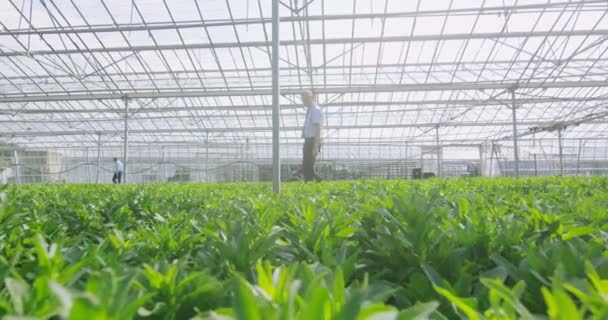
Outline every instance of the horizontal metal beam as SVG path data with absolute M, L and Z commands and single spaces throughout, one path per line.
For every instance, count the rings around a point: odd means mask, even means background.
M 601 113 L 592 114 L 579 118 L 561 121 L 546 123 L 537 127 L 528 128 L 528 131 L 519 132 L 516 134 L 517 138 L 532 135 L 539 133 L 546 132 L 552 132 L 557 131 L 564 130 L 570 127 L 575 127 L 584 124 L 596 123 L 607 120 L 604 119 L 608 117 L 608 112 L 599 112 Z M 513 138 L 513 135 L 504 137 L 498 139 L 500 140 L 505 139 L 509 139 Z
M 47 88 L 41 88 L 39 84 L 32 86 L 33 80 L 23 83 L 8 83 L 0 84 L 0 90 L 6 97 L 17 96 L 40 95 L 51 96 L 67 93 L 74 95 L 92 95 L 112 93 L 119 91 L 126 95 L 132 92 L 148 92 L 153 91 L 152 87 L 157 88 L 157 92 L 162 90 L 169 92 L 175 91 L 188 92 L 196 91 L 201 89 L 201 82 L 193 79 L 172 80 L 168 78 L 152 79 L 118 79 L 114 80 L 115 87 L 119 89 L 102 86 L 103 80 L 97 79 L 84 83 L 73 79 L 66 81 L 52 81 L 61 83 L 63 87 L 52 84 Z M 240 76 L 228 77 L 223 80 L 206 77 L 204 81 L 208 84 L 204 87 L 206 92 L 215 92 L 229 90 L 236 92 L 243 90 L 253 90 L 266 89 L 270 87 L 270 79 L 267 75 L 261 76 L 251 76 L 254 87 Z M 589 79 L 602 79 L 608 71 L 608 67 L 597 66 L 594 71 L 590 72 L 579 70 L 564 70 L 564 74 L 551 77 L 539 77 L 522 81 L 552 82 L 571 81 L 578 81 L 582 78 Z M 352 73 L 351 86 L 359 87 L 395 85 L 394 79 L 402 74 L 400 71 L 389 71 L 379 73 L 378 81 L 374 83 L 370 80 L 372 73 Z M 441 70 L 433 72 L 434 77 L 432 83 L 451 83 L 447 78 L 456 71 Z M 327 82 L 332 89 L 344 85 L 345 74 L 337 75 L 327 74 Z M 299 83 L 297 75 L 285 75 L 281 76 L 284 83 L 295 84 Z M 428 71 L 417 70 L 410 72 L 406 71 L 402 73 L 409 75 L 411 79 L 415 79 L 417 75 L 424 76 L 429 75 Z M 486 79 L 484 83 L 493 83 L 501 81 L 513 81 L 513 76 L 506 79 L 498 77 Z M 23 88 L 33 88 L 37 86 L 39 90 L 33 91 L 24 91 Z M 325 77 L 319 76 L 317 82 L 324 82 Z M 520 70 L 513 68 L 511 72 L 517 75 Z M 485 72 L 491 73 L 490 69 L 486 67 Z M 585 70 L 593 68 L 591 64 Z M 499 73 L 503 70 L 493 69 Z
M 392 138 L 385 141 L 359 140 L 357 138 L 348 140 L 332 140 L 323 142 L 325 146 L 338 147 L 410 147 L 436 145 L 436 139 L 428 139 L 414 138 L 410 139 L 396 138 Z M 78 144 L 76 145 L 63 141 L 51 142 L 47 141 L 41 142 L 31 141 L 25 140 L 17 142 L 19 146 L 31 149 L 39 149 L 51 151 L 72 150 L 83 150 L 87 148 L 97 148 L 97 139 L 78 139 Z M 165 140 L 152 142 L 148 141 L 135 140 L 131 142 L 134 148 L 154 150 L 164 147 L 169 149 L 173 147 L 183 151 L 189 148 L 205 148 L 206 144 L 195 139 L 199 137 L 192 137 L 194 140 Z M 246 144 L 236 144 L 232 141 L 215 141 L 209 144 L 209 148 L 240 148 L 249 146 L 251 148 L 271 146 L 270 137 L 267 142 L 252 142 L 248 145 Z M 443 146 L 462 147 L 476 147 L 487 142 L 482 138 L 477 139 L 442 139 Z M 545 138 L 541 139 L 533 138 L 522 138 L 517 141 L 522 143 L 524 148 L 530 147 L 527 144 L 548 142 L 557 143 L 557 138 Z M 585 138 L 563 138 L 562 141 L 579 142 L 577 141 L 601 142 L 607 142 L 607 137 L 589 137 Z M 282 137 L 281 146 L 292 146 L 301 147 L 302 143 L 300 138 L 294 138 Z M 103 150 L 123 148 L 122 142 L 119 140 L 104 142 Z M 593 148 L 596 146 L 586 146 L 585 148 Z M 4 147 L 0 145 L 0 151 Z
M 254 148 L 257 147 L 269 147 L 273 144 L 268 137 L 268 142 L 259 141 L 255 141 L 248 143 L 237 143 L 230 141 L 215 140 L 205 143 L 198 140 L 165 140 L 152 142 L 143 140 L 134 140 L 129 143 L 140 148 L 147 148 L 151 149 L 162 148 L 170 149 L 172 147 L 181 150 L 187 150 L 187 148 L 205 148 L 205 147 L 221 149 L 240 149 L 246 147 Z M 437 144 L 435 139 L 428 139 L 414 138 L 409 140 L 401 138 L 399 139 L 391 139 L 386 141 L 348 140 L 329 140 L 323 143 L 324 146 L 356 147 L 366 147 L 370 146 L 381 147 L 413 147 L 417 145 L 411 143 Z M 69 144 L 64 141 L 50 142 L 23 141 L 19 146 L 26 146 L 29 148 L 42 148 L 71 149 L 82 150 L 91 147 L 96 147 L 98 140 L 84 138 L 78 140 L 78 145 Z M 465 147 L 479 147 L 480 144 L 486 144 L 485 139 L 441 139 L 443 143 Z M 530 147 L 525 143 L 529 143 L 558 142 L 558 138 L 522 138 L 517 141 L 524 143 L 522 147 Z M 293 138 L 283 137 L 281 146 L 302 146 L 301 138 Z M 562 141 L 607 141 L 607 137 L 569 138 L 563 137 Z M 103 148 L 107 149 L 112 148 L 123 148 L 121 140 L 107 141 L 103 144 Z M 0 150 L 11 150 L 15 147 L 0 145 Z M 82 145 L 84 144 L 91 144 L 90 146 Z M 32 147 L 36 145 L 40 145 L 40 147 Z
M 321 68 L 328 71 L 335 70 L 341 71 L 348 70 L 361 70 L 370 69 L 368 74 L 375 74 L 376 69 L 382 70 L 391 68 L 396 69 L 392 72 L 402 72 L 404 67 L 413 69 L 413 72 L 427 72 L 427 68 L 432 65 L 436 67 L 441 66 L 454 68 L 455 67 L 461 68 L 467 65 L 467 71 L 491 70 L 495 69 L 502 70 L 506 67 L 511 67 L 513 71 L 521 68 L 525 68 L 529 63 L 538 64 L 546 64 L 557 65 L 565 62 L 559 59 L 543 58 L 535 57 L 537 58 L 512 60 L 472 60 L 452 61 L 416 62 L 408 62 L 406 65 L 402 64 L 378 64 L 330 65 L 319 66 L 314 68 Z M 134 77 L 141 76 L 148 80 L 148 76 L 164 76 L 171 79 L 173 75 L 179 79 L 193 75 L 200 74 L 205 74 L 207 79 L 209 74 L 216 74 L 224 73 L 224 76 L 228 78 L 239 76 L 243 69 L 228 68 L 220 70 L 218 69 L 192 69 L 185 70 L 157 71 L 144 71 L 105 72 L 100 74 L 111 77 Z M 68 78 L 76 82 L 73 74 L 66 74 L 39 75 L 27 74 L 29 75 L 5 75 L 3 78 L 7 80 L 22 80 L 41 79 L 48 80 Z M 588 68 L 590 64 L 604 63 L 608 62 L 608 58 L 596 58 L 592 59 L 578 58 L 568 59 L 568 66 L 575 68 Z M 250 73 L 269 73 L 264 75 L 270 77 L 271 68 L 259 67 L 251 67 L 247 69 Z M 286 72 L 298 70 L 297 66 L 286 65 L 279 69 Z M 333 73 L 328 72 L 328 75 L 344 75 L 340 72 Z M 445 69 L 440 72 L 453 72 L 453 69 Z M 229 73 L 237 73 L 238 75 L 230 76 Z M 96 78 L 92 74 L 89 78 Z
M 588 0 L 586 1 L 576 1 L 506 6 L 497 6 L 462 8 L 445 10 L 426 10 L 401 12 L 376 13 L 344 15 L 315 15 L 307 16 L 303 15 L 280 17 L 281 22 L 329 21 L 334 20 L 383 19 L 430 16 L 461 15 L 465 14 L 472 15 L 479 15 L 484 14 L 491 15 L 508 12 L 524 13 L 530 10 L 569 7 L 580 12 L 587 5 L 606 4 L 605 0 Z M 13 35 L 19 36 L 24 35 L 39 35 L 89 33 L 120 32 L 166 30 L 176 29 L 221 27 L 237 25 L 271 24 L 271 18 L 258 19 L 210 20 L 204 22 L 195 20 L 191 21 L 149 23 L 145 25 L 141 24 L 97 25 L 87 26 L 83 25 L 77 26 L 63 26 L 59 28 L 17 29 L 0 30 L 0 36 Z M 593 6 L 593 10 L 601 10 L 601 7 Z
M 351 107 L 403 106 L 441 106 L 444 108 L 450 108 L 478 106 L 491 106 L 508 104 L 511 100 L 505 99 L 482 100 L 464 99 L 456 99 L 452 100 L 420 100 L 398 101 L 350 101 L 327 103 L 325 104 L 321 103 L 321 107 L 325 110 L 336 108 Z M 168 107 L 158 108 L 151 106 L 138 110 L 134 107 L 138 113 L 168 113 L 192 111 L 214 111 L 218 110 L 229 111 L 270 111 L 271 105 L 267 104 L 255 104 L 251 105 L 217 105 Z M 60 108 L 46 109 L 12 108 L 6 108 L 0 107 L 0 116 L 2 114 L 11 116 L 19 114 L 82 114 L 111 113 L 122 112 L 122 110 L 109 108 L 93 108 L 71 109 Z M 570 97 L 566 98 L 552 97 L 544 98 L 520 98 L 517 100 L 519 104 L 539 104 L 593 101 L 605 101 L 606 97 Z M 291 110 L 304 109 L 303 105 L 299 104 L 285 104 L 280 106 L 282 110 Z M 244 112 L 243 117 L 249 117 L 252 115 Z M 406 111 L 392 109 L 391 112 Z M 206 114 L 201 117 L 207 117 Z
M 229 122 L 234 121 L 238 122 L 241 119 L 250 119 L 259 117 L 258 122 L 265 122 L 267 116 L 271 116 L 267 113 L 216 114 L 206 114 L 200 115 L 189 113 L 184 113 L 180 115 L 164 115 L 150 116 L 145 111 L 132 115 L 128 118 L 133 121 L 138 121 L 132 123 L 150 123 L 150 121 L 161 121 L 157 123 L 163 123 L 177 121 L 186 121 L 190 122 L 194 121 L 207 120 L 216 121 L 216 119 L 221 119 Z M 81 124 L 85 122 L 92 124 L 111 123 L 113 122 L 122 123 L 124 119 L 120 112 L 115 112 L 113 117 L 88 117 L 52 118 L 48 117 L 26 118 L 17 118 L 13 116 L 2 116 L 2 112 L 0 112 L 0 126 L 5 125 L 12 125 L 19 124 L 23 125 L 34 124 Z M 374 115 L 382 117 L 386 117 L 401 116 L 407 113 L 412 113 L 421 114 L 426 112 L 435 114 L 438 111 L 450 110 L 444 106 L 420 109 L 418 108 L 385 110 L 381 111 L 370 109 L 346 111 L 339 110 L 335 111 L 329 111 L 326 109 L 323 113 L 326 118 L 336 119 L 335 115 L 342 119 L 349 119 L 354 120 L 354 116 Z M 291 108 L 288 112 L 282 111 L 282 117 L 297 117 L 298 113 L 295 108 Z M 497 112 L 497 109 L 485 109 L 485 112 Z M 304 116 L 305 110 L 301 108 L 300 116 Z M 544 124 L 548 123 L 551 121 L 545 120 Z M 486 105 L 479 105 L 479 107 L 486 107 Z M 463 109 L 471 107 L 462 106 Z M 262 110 L 266 112 L 270 112 L 270 110 Z M 550 124 L 552 127 L 556 124 Z
M 495 122 L 462 122 L 447 124 L 442 122 L 398 124 L 374 125 L 369 124 L 363 125 L 334 125 L 324 126 L 324 129 L 331 130 L 350 130 L 373 129 L 408 128 L 418 128 L 455 127 L 506 127 L 512 125 L 511 121 Z M 213 133 L 236 132 L 271 132 L 272 128 L 268 127 L 217 128 L 203 128 L 193 127 L 191 128 L 173 128 L 151 129 L 135 129 L 129 130 L 129 134 L 146 134 L 151 135 L 156 134 L 179 133 Z M 107 130 L 88 132 L 80 130 L 56 131 L 0 132 L 0 138 L 4 137 L 49 136 L 69 136 L 91 134 L 101 134 L 105 135 L 122 134 L 122 130 Z M 520 126 L 531 126 L 546 125 L 552 121 L 522 121 L 517 123 Z M 280 129 L 283 131 L 301 131 L 301 127 L 297 126 L 287 126 Z M 607 124 L 608 120 L 589 121 L 588 124 Z
M 135 140 L 129 142 L 131 146 L 142 148 L 157 149 L 164 148 L 169 151 L 172 147 L 181 151 L 190 148 L 206 148 L 206 147 L 219 149 L 240 150 L 244 148 L 268 147 L 272 146 L 272 142 L 259 142 L 243 143 L 239 144 L 222 142 L 212 142 L 208 143 L 191 141 L 177 140 L 170 140 L 152 143 L 148 141 L 141 141 Z M 351 142 L 332 141 L 328 141 L 323 144 L 324 146 L 357 147 L 363 146 L 367 147 L 371 146 L 378 147 L 405 147 L 407 142 L 407 147 L 411 147 L 416 146 L 409 143 L 412 141 L 390 142 L 384 143 L 380 142 L 350 141 Z M 82 150 L 90 147 L 80 145 L 76 146 L 69 146 L 64 142 L 57 142 L 57 146 L 52 143 L 45 143 L 43 148 L 72 149 Z M 103 144 L 103 148 L 107 149 L 112 148 L 122 148 L 123 144 L 119 141 L 111 141 Z M 291 140 L 281 142 L 281 146 L 295 146 L 302 147 L 302 141 L 295 141 Z M 478 147 L 479 143 L 462 143 L 458 146 L 467 147 Z M 93 139 L 83 139 L 78 142 L 87 143 L 98 143 Z M 0 145 L 0 150 L 13 150 L 14 147 Z M 32 147 L 26 143 L 19 146 L 27 146 Z M 38 141 L 32 144 L 40 144 Z M 423 143 L 425 140 L 421 140 Z
M 555 37 L 564 36 L 573 37 L 580 36 L 584 37 L 591 36 L 604 36 L 608 35 L 608 29 L 596 29 L 594 30 L 558 30 L 523 32 L 502 32 L 450 34 L 421 35 L 407 36 L 362 37 L 354 38 L 338 38 L 310 39 L 305 42 L 301 40 L 291 40 L 281 41 L 281 46 L 297 46 L 305 44 L 316 45 L 347 44 L 355 43 L 379 43 L 429 41 L 464 40 L 475 39 L 494 39 L 517 38 L 544 37 Z M 236 48 L 258 47 L 265 48 L 271 45 L 271 42 L 263 41 L 252 41 L 250 42 L 227 42 L 186 44 L 152 45 L 94 48 L 84 49 L 64 49 L 44 50 L 22 51 L 8 51 L 4 50 L 0 53 L 0 57 L 23 56 L 52 55 L 63 55 L 89 53 L 134 52 L 162 50 L 180 50 L 203 49 Z
M 470 90 L 503 90 L 516 89 L 575 88 L 604 87 L 608 86 L 608 80 L 603 81 L 575 81 L 541 82 L 537 81 L 520 83 L 514 82 L 470 82 L 388 85 L 315 88 L 315 92 L 319 94 L 373 93 L 380 92 L 402 92 L 425 91 L 447 91 Z M 98 100 L 118 100 L 127 97 L 133 99 L 153 99 L 164 98 L 197 97 L 242 96 L 250 96 L 271 95 L 271 88 L 266 89 L 248 90 L 222 90 L 206 91 L 202 90 L 174 91 L 141 91 L 123 94 L 113 93 L 85 94 L 67 94 L 45 95 L 37 93 L 27 93 L 23 95 L 0 97 L 0 103 L 48 102 L 53 101 Z M 283 95 L 301 94 L 303 89 L 287 86 L 281 90 Z

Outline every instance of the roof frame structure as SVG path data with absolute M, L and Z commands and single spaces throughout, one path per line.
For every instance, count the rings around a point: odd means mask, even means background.
M 604 113 L 608 87 L 608 4 L 605 0 L 503 1 L 479 0 L 464 5 L 448 0 L 439 0 L 430 5 L 419 0 L 408 5 L 396 0 L 375 1 L 349 0 L 340 5 L 321 0 L 309 0 L 297 6 L 285 0 L 281 12 L 281 127 L 288 142 L 302 124 L 305 111 L 296 95 L 313 86 L 327 115 L 324 138 L 329 143 L 339 143 L 347 131 L 352 142 L 375 141 L 378 137 L 397 138 L 405 142 L 432 140 L 439 126 L 444 141 L 461 139 L 480 143 L 511 136 L 509 92 L 515 91 L 521 135 L 531 126 L 546 127 Z M 87 4 L 76 1 L 37 1 L 9 0 L 0 7 L 0 139 L 27 145 L 35 141 L 74 144 L 98 133 L 113 136 L 123 131 L 122 100 L 132 99 L 129 127 L 130 137 L 158 143 L 173 140 L 162 136 L 178 132 L 188 141 L 199 139 L 204 134 L 215 133 L 235 143 L 258 131 L 255 143 L 268 144 L 270 135 L 271 104 L 270 0 L 211 0 L 204 3 L 200 0 L 134 0 L 127 2 L 101 0 Z M 600 138 L 608 123 L 602 116 L 564 133 L 564 138 Z

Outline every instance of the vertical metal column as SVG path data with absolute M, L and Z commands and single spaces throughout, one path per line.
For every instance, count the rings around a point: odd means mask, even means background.
M 505 171 L 505 170 L 502 165 L 500 161 L 500 157 L 498 153 L 498 151 L 494 146 L 494 150 L 493 150 L 497 164 L 498 170 L 502 176 Z
M 519 153 L 518 148 L 517 125 L 517 121 L 516 108 L 517 110 L 515 95 L 515 90 L 513 89 L 511 93 L 512 93 L 512 103 L 513 137 L 514 160 L 514 173 L 516 178 L 519 178 Z
M 408 147 L 408 143 L 406 140 L 405 145 L 405 179 L 408 179 L 409 177 L 408 156 L 409 156 Z
M 20 168 L 18 152 L 19 151 L 15 150 L 13 152 L 13 156 L 15 172 L 15 178 L 16 184 L 21 184 L 21 173 L 20 175 L 21 168 Z
M 128 115 L 129 109 L 129 98 L 125 97 L 123 99 L 125 108 L 124 113 L 125 111 L 124 118 L 124 134 L 123 157 L 123 183 L 127 182 L 128 150 L 128 123 L 129 113 Z
M 478 174 L 479 176 L 483 176 L 484 174 L 483 170 L 484 168 L 484 161 L 483 156 L 484 152 L 483 148 L 483 144 L 480 144 L 479 147 L 479 161 Z
M 420 146 L 420 161 L 421 177 L 424 175 L 424 153 L 423 148 L 424 147 Z
M 85 158 L 87 169 L 87 183 L 91 183 L 91 169 L 89 161 L 89 148 L 85 148 L 85 152 L 86 154 Z
M 494 173 L 493 171 L 494 167 L 493 162 L 494 164 L 494 147 L 495 149 L 494 141 L 492 141 L 491 144 L 490 161 L 489 176 L 492 177 L 493 177 Z
M 533 154 L 534 162 L 534 176 L 538 176 L 538 169 L 537 154 L 535 153 Z
M 439 126 L 437 126 L 436 129 L 436 142 L 437 162 L 437 176 L 440 177 L 442 176 L 442 149 L 440 145 L 439 132 Z
M 205 181 L 204 180 L 205 169 L 203 169 L 203 164 L 202 164 L 204 160 L 203 158 L 203 154 L 201 146 L 198 146 L 196 149 L 194 161 L 195 161 L 196 168 L 197 168 L 196 181 L 201 182 Z
M 579 145 L 577 157 L 577 169 L 576 174 L 579 175 L 580 175 L 580 163 L 582 150 L 583 142 L 582 144 L 582 139 L 579 139 Z
M 205 182 L 209 182 L 209 140 L 208 141 L 209 134 L 210 133 L 206 132 L 205 141 Z
M 563 128 L 559 128 L 561 129 L 558 129 L 558 141 L 559 147 L 558 145 L 559 155 L 559 160 L 560 172 L 560 176 L 564 176 L 563 154 L 562 136 L 562 132 Z
M 250 168 L 250 163 L 249 158 L 250 160 L 250 147 L 248 139 L 246 139 L 246 144 L 244 148 L 244 162 L 242 166 L 243 168 L 243 181 L 251 181 L 250 176 L 251 171 Z
M 99 183 L 99 178 L 101 167 L 101 133 L 97 133 L 98 137 L 97 154 L 97 164 L 96 179 L 96 183 Z
M 272 103 L 273 107 L 272 112 L 273 138 L 273 191 L 276 193 L 280 193 L 281 185 L 280 150 L 279 128 L 280 124 L 280 109 L 279 100 L 280 94 L 279 71 L 279 51 L 280 47 L 279 28 L 280 21 L 279 12 L 279 0 L 272 0 L 272 81 Z
M 165 146 L 161 146 L 161 174 L 162 182 L 166 182 L 167 181 L 166 177 L 166 173 L 165 156 Z
M 238 161 L 242 162 L 238 165 L 239 167 L 239 175 L 238 180 L 239 182 L 243 182 L 245 180 L 243 179 L 244 173 L 244 169 L 243 171 L 244 165 L 244 147 L 243 145 L 239 145 L 239 150 L 240 156 L 239 154 L 240 160 Z

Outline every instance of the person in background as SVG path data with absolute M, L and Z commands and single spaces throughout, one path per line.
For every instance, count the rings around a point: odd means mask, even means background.
M 289 181 L 302 181 L 304 177 L 303 170 L 304 169 L 300 168 L 299 169 L 293 172 L 291 176 L 288 180 Z
M 121 181 L 123 174 L 124 168 L 123 164 L 119 159 L 115 158 L 113 158 L 113 159 L 115 163 L 114 175 L 113 176 L 112 181 L 114 184 L 121 183 Z
M 307 111 L 302 133 L 302 138 L 304 138 L 303 155 L 303 173 L 305 181 L 310 181 L 317 178 L 314 170 L 314 166 L 317 156 L 320 151 L 321 133 L 321 129 L 323 118 L 322 112 L 315 101 L 315 97 L 312 91 L 306 90 L 302 95 L 303 104 L 307 107 Z

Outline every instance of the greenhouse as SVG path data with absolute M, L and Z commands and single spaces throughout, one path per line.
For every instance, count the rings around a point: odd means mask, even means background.
M 608 318 L 608 236 L 608 1 L 593 0 L 0 0 L 0 318 L 12 319 L 600 319 Z
M 307 111 L 300 99 L 301 90 L 313 90 L 324 115 L 321 152 L 318 159 L 322 177 L 329 180 L 369 177 L 411 179 L 414 168 L 438 176 L 451 177 L 467 175 L 467 165 L 474 163 L 480 176 L 597 175 L 608 171 L 605 130 L 606 60 L 608 29 L 605 1 L 391 1 L 279 1 L 276 20 L 269 1 L 84 1 L 35 2 L 8 0 L 2 3 L 0 41 L 0 110 L 3 180 L 10 183 L 55 182 L 110 182 L 113 156 L 127 161 L 128 182 L 199 181 L 264 181 L 272 179 L 273 153 L 273 76 L 278 77 L 279 97 L 277 102 L 279 159 L 284 181 L 301 163 L 301 129 Z M 278 21 L 279 43 L 272 41 L 273 23 Z M 273 49 L 278 59 L 273 65 Z

